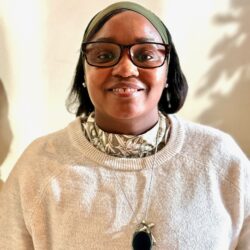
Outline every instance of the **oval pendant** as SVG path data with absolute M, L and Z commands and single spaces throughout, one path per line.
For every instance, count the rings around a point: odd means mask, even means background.
M 132 245 L 134 250 L 151 250 L 153 245 L 152 234 L 144 231 L 138 231 L 134 233 Z
M 149 224 L 144 221 L 142 221 L 138 226 L 133 236 L 132 245 L 133 249 L 136 250 L 151 250 L 154 244 L 156 243 L 154 238 L 151 232 L 151 228 L 155 225 L 152 223 Z

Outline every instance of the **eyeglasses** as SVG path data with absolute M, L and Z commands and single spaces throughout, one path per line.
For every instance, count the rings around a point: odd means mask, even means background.
M 120 60 L 125 49 L 128 49 L 130 59 L 133 63 L 135 65 L 141 68 L 154 68 L 159 67 L 163 65 L 168 55 L 170 50 L 170 45 L 166 44 L 152 42 L 148 42 L 138 43 L 127 45 L 123 45 L 111 42 L 87 42 L 82 44 L 82 52 L 88 64 L 92 66 L 103 68 L 110 67 L 114 66 L 119 63 Z

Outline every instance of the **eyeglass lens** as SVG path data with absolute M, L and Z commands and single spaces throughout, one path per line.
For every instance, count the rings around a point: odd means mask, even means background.
M 113 66 L 118 63 L 121 57 L 122 51 L 122 46 L 114 43 L 97 42 L 95 43 L 89 43 L 85 45 L 85 54 L 88 64 L 99 67 L 109 67 Z M 136 66 L 141 67 L 148 68 L 152 68 L 161 66 L 164 62 L 166 57 L 166 49 L 164 45 L 155 43 L 140 43 L 131 45 L 129 51 L 131 60 Z

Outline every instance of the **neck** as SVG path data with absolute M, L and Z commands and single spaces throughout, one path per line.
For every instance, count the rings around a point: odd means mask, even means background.
M 111 117 L 102 117 L 102 115 L 97 113 L 95 113 L 95 119 L 97 126 L 103 130 L 104 131 L 110 133 L 118 134 L 135 135 L 139 135 L 144 133 L 151 129 L 158 121 L 159 115 L 157 111 L 152 118 L 152 116 L 144 117 L 140 117 L 128 119 L 119 119 Z

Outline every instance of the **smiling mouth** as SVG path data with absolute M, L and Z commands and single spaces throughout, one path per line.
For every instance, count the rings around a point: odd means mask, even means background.
M 115 93 L 122 93 L 120 94 L 125 93 L 134 93 L 139 91 L 143 91 L 145 89 L 140 88 L 142 89 L 130 88 L 116 88 L 108 90 L 111 91 Z

